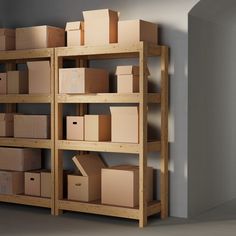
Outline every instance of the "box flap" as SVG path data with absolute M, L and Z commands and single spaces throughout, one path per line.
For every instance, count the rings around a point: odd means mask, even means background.
M 67 22 L 66 27 L 66 31 L 82 30 L 84 30 L 84 22 L 82 21 L 76 21 L 72 22 Z
M 38 70 L 40 71 L 46 69 L 50 69 L 50 62 L 48 61 L 36 61 L 32 62 L 27 62 L 27 66 L 29 70 Z
M 97 18 L 105 17 L 109 17 L 110 15 L 117 16 L 117 20 L 118 19 L 120 14 L 118 14 L 120 13 L 109 9 L 98 9 L 100 10 L 95 10 L 83 11 L 83 16 L 85 20 L 95 20 Z
M 15 37 L 15 30 L 13 29 L 0 28 L 0 36 L 6 36 Z
M 110 107 L 111 114 L 114 115 L 138 115 L 138 107 L 136 106 L 130 107 L 131 106 L 127 107 Z
M 123 66 L 117 66 L 116 71 L 116 73 L 114 74 L 119 75 L 127 75 L 131 74 L 135 75 L 139 75 L 139 66 L 131 65 L 127 65 Z M 147 71 L 146 72 L 149 77 L 150 73 L 147 65 L 146 68 Z
M 95 154 L 88 154 L 86 155 L 77 155 L 72 158 L 73 161 L 83 176 L 88 176 L 101 174 L 101 169 L 106 167 L 105 163 L 103 161 L 99 155 Z

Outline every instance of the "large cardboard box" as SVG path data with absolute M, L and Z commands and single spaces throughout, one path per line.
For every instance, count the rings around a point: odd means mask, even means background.
M 21 171 L 26 171 L 30 170 L 39 169 L 41 168 L 41 150 L 39 149 L 25 148 L 14 148 L 0 147 L 0 169 L 4 170 Z
M 109 115 L 85 115 L 85 140 L 88 141 L 110 141 L 111 139 L 111 116 Z
M 28 69 L 29 73 L 29 94 L 50 94 L 51 89 L 50 82 L 51 75 L 50 74 L 50 62 L 48 61 L 36 61 L 32 62 L 27 62 Z
M 117 33 L 119 13 L 118 12 L 107 9 L 100 9 L 102 10 L 83 11 L 85 32 L 84 38 L 85 42 L 85 45 L 105 45 L 111 43 L 117 43 Z
M 66 119 L 66 136 L 67 140 L 84 140 L 84 117 L 82 116 L 67 116 Z
M 84 22 L 80 21 L 76 21 L 74 22 L 69 22 L 66 24 L 67 38 L 67 46 L 79 46 L 84 45 Z
M 94 154 L 89 154 L 85 155 L 78 155 L 72 158 L 75 164 L 81 173 L 83 175 L 68 175 L 68 199 L 71 200 L 88 202 L 97 200 L 101 198 L 101 169 L 106 167 L 105 163 L 102 160 L 98 155 Z
M 47 115 L 22 115 L 16 114 L 18 115 L 14 115 L 14 137 L 19 138 L 31 138 L 42 139 L 46 139 L 50 138 L 50 117 Z
M 0 51 L 9 50 L 15 50 L 15 31 L 16 30 L 12 29 L 1 28 L 0 31 Z
M 142 41 L 145 41 L 151 43 L 158 44 L 158 27 L 156 24 L 141 20 L 128 20 L 124 21 L 119 21 L 118 24 L 118 43 L 134 43 Z
M 15 195 L 16 194 L 20 194 L 24 193 L 24 174 L 23 172 L 13 171 L 6 171 L 0 170 L 0 194 L 11 194 Z
M 21 28 L 17 28 L 16 31 L 16 50 L 23 49 L 35 49 L 46 48 L 61 47 L 65 45 L 65 31 L 64 29 L 50 26 L 43 25 L 45 26 L 37 26 Z
M 28 72 L 26 71 L 8 71 L 7 74 L 7 93 L 10 94 L 27 94 L 28 92 Z
M 111 142 L 130 143 L 138 143 L 139 141 L 139 122 L 138 107 L 136 106 L 130 106 L 126 107 L 110 107 L 111 115 Z
M 41 182 L 40 180 L 41 184 L 41 197 L 49 198 L 51 197 L 52 183 L 52 176 L 51 171 L 43 170 L 42 172 L 41 170 L 40 176 Z
M 13 113 L 0 113 L 0 137 L 13 137 Z
M 102 187 L 101 200 L 102 204 L 114 205 L 128 207 L 135 207 L 139 205 L 139 169 L 137 166 L 125 165 L 118 166 L 107 168 L 102 168 Z M 147 169 L 147 181 L 146 185 L 147 191 L 147 202 L 153 201 L 153 170 L 150 166 Z
M 0 73 L 0 94 L 5 94 L 3 95 L 7 94 L 7 74 L 5 73 Z
M 35 172 L 30 171 L 29 172 L 25 172 L 24 176 L 25 184 L 25 192 L 24 190 L 25 195 L 38 196 L 42 195 L 41 194 L 40 187 L 41 189 L 41 182 L 40 171 L 33 171 Z
M 109 92 L 109 76 L 108 71 L 104 70 L 105 69 L 85 68 L 67 68 L 65 69 L 59 69 L 59 93 L 63 94 L 67 94 L 90 93 L 105 93 Z

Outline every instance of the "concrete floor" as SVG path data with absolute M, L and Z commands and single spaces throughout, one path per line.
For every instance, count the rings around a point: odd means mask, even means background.
M 135 236 L 143 235 L 147 236 L 151 235 L 170 236 L 221 236 L 236 236 L 236 200 L 234 200 L 207 212 L 190 220 L 174 218 L 169 218 L 168 220 L 162 221 L 157 217 L 153 217 L 150 219 L 147 227 L 139 230 L 137 221 L 114 218 L 67 212 L 59 217 L 54 217 L 49 215 L 49 210 L 31 207 L 0 203 L 0 235 L 32 235 L 36 236 L 41 235 L 54 235 L 59 236 L 63 235 L 68 236 L 77 235 L 81 235 L 85 236 L 89 235 L 107 235 L 116 236 L 137 235 Z

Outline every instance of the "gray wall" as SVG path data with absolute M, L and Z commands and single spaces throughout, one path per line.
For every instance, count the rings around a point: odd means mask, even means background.
M 117 10 L 121 12 L 120 20 L 125 19 L 140 18 L 155 22 L 160 24 L 160 40 L 162 44 L 170 45 L 171 51 L 171 58 L 170 73 L 171 77 L 170 94 L 170 133 L 169 137 L 170 143 L 170 212 L 172 216 L 187 217 L 187 180 L 188 176 L 187 169 L 188 164 L 187 155 L 187 88 L 188 84 L 187 75 L 187 47 L 188 43 L 187 30 L 187 16 L 189 11 L 199 0 L 183 0 L 179 1 L 173 0 L 150 0 L 146 1 L 140 0 L 117 0 L 113 1 L 103 0 L 85 1 L 67 0 L 43 0 L 39 1 L 25 0 L 18 1 L 6 0 L 7 7 L 6 26 L 13 27 L 29 26 L 45 24 L 61 26 L 65 26 L 66 21 L 77 20 L 82 19 L 82 10 L 105 8 L 109 8 Z M 157 61 L 150 61 L 150 69 L 153 75 L 158 71 L 155 69 Z M 158 113 L 156 113 L 149 118 L 153 124 L 158 118 Z M 128 159 L 124 156 L 121 161 L 126 162 L 133 161 L 134 157 Z M 150 164 L 154 164 L 157 157 L 153 155 Z M 160 79 L 154 77 L 153 80 Z
M 188 189 L 189 197 L 189 215 L 192 216 L 236 197 L 236 187 L 235 183 L 236 175 L 236 125 L 235 127 L 236 115 L 235 103 L 236 99 L 236 82 L 235 75 L 236 49 L 235 45 L 236 37 L 236 30 L 235 26 L 236 14 L 236 4 L 234 0 L 222 1 L 210 0 L 201 1 L 190 13 L 189 18 L 189 72 L 188 95 L 188 145 L 189 167 Z

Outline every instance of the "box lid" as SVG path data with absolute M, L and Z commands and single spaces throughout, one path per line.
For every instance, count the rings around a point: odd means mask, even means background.
M 118 19 L 120 14 L 119 12 L 108 9 L 97 9 L 99 10 L 95 10 L 83 11 L 83 16 L 85 20 L 95 20 L 97 18 L 107 17 L 112 16 L 117 18 L 118 21 Z
M 103 161 L 99 155 L 95 154 L 88 154 L 86 155 L 77 155 L 72 158 L 73 161 L 83 176 L 88 176 L 101 174 L 101 169 L 106 167 L 105 163 Z
M 76 21 L 72 22 L 67 22 L 66 27 L 66 31 L 82 30 L 84 30 L 84 22 L 82 21 Z
M 15 30 L 14 29 L 0 28 L 0 36 L 6 36 L 15 37 Z
M 32 62 L 27 62 L 27 66 L 29 70 L 40 70 L 40 71 L 44 69 L 44 68 L 46 69 L 50 69 L 50 62 L 48 61 L 36 61 Z
M 138 115 L 138 108 L 137 106 L 129 107 L 131 106 L 127 107 L 112 107 L 111 105 L 110 110 L 112 115 Z
M 117 66 L 116 71 L 116 73 L 114 74 L 119 75 L 127 75 L 131 74 L 135 75 L 139 75 L 139 66 L 131 65 L 127 65 L 123 66 Z M 148 67 L 147 65 L 146 67 L 147 73 L 148 77 L 150 74 Z

